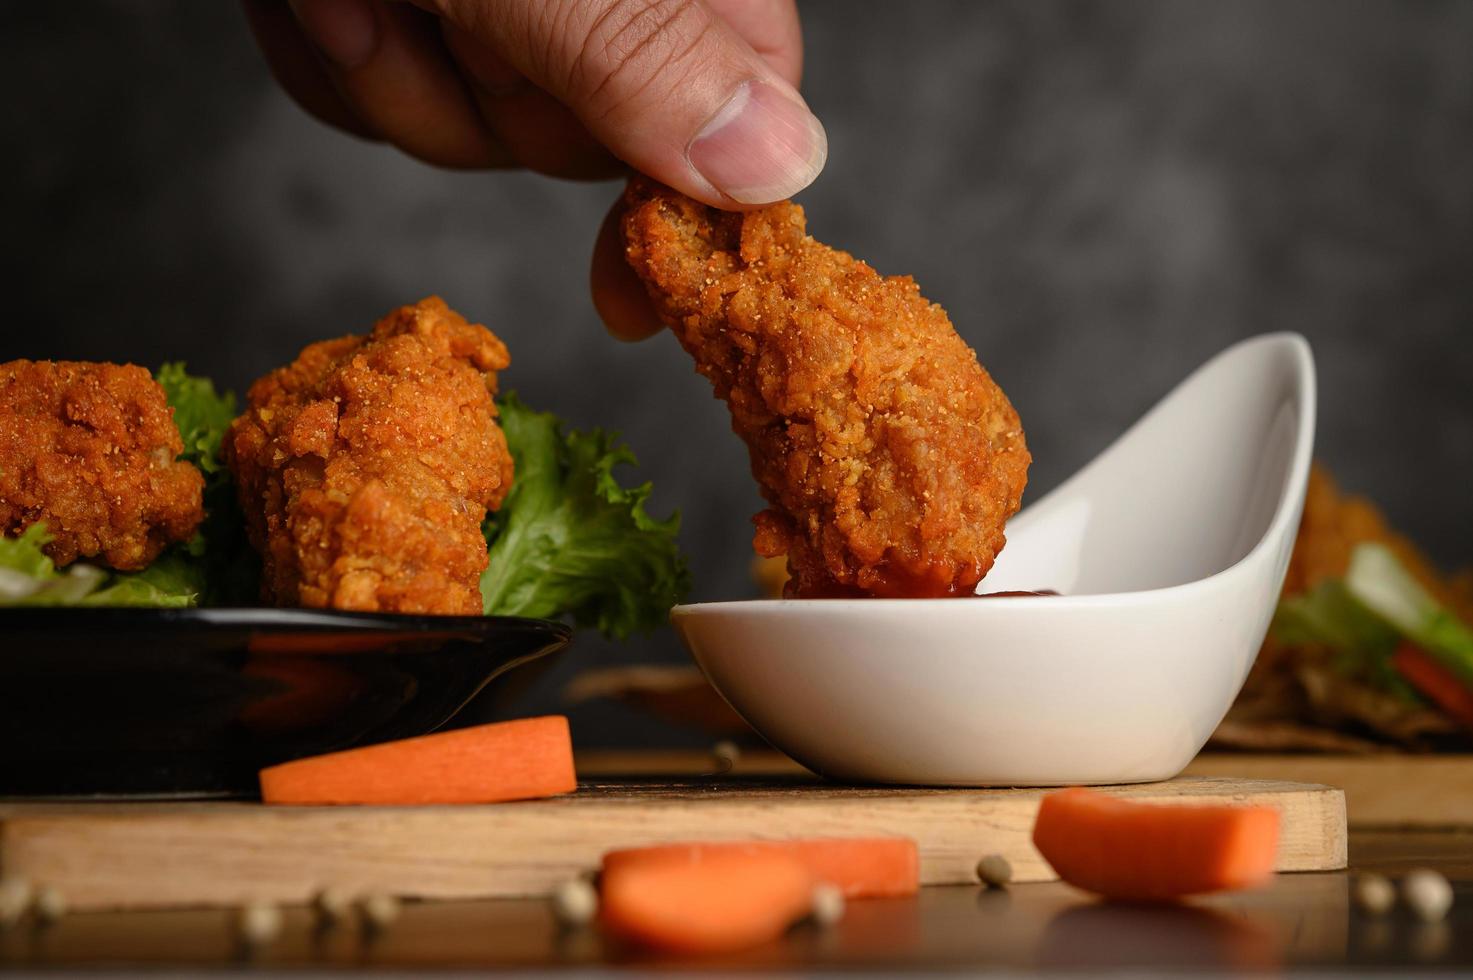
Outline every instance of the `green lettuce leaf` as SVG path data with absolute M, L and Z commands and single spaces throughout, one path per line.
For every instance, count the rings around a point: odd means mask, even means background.
M 111 573 L 104 586 L 78 604 L 92 606 L 124 606 L 170 608 L 192 607 L 199 604 L 207 586 L 205 572 L 200 561 L 181 547 L 168 549 L 144 570 L 130 573 Z
M 1357 601 L 1341 580 L 1326 580 L 1306 593 L 1282 600 L 1279 604 L 1273 623 L 1273 630 L 1276 637 L 1289 644 L 1319 644 L 1343 653 L 1383 651 L 1389 654 L 1398 641 L 1396 632 Z
M 556 416 L 531 410 L 512 393 L 500 400 L 501 424 L 516 464 L 514 485 L 499 511 L 489 516 L 484 527 L 490 550 L 489 565 L 480 582 L 486 614 L 543 617 L 570 616 L 578 626 L 591 626 L 610 637 L 621 638 L 665 624 L 670 608 L 684 598 L 689 586 L 689 571 L 677 544 L 679 514 L 658 521 L 644 510 L 651 486 L 622 487 L 612 472 L 618 466 L 637 462 L 631 451 L 602 430 L 563 432 Z
M 1287 644 L 1324 646 L 1335 654 L 1335 665 L 1341 672 L 1412 701 L 1421 700 L 1392 665 L 1390 658 L 1399 642 L 1397 632 L 1360 603 L 1341 580 L 1326 580 L 1304 594 L 1280 600 L 1272 625 L 1273 636 Z
M 236 399 L 232 391 L 218 392 L 210 379 L 189 375 L 183 362 L 163 364 L 154 375 L 165 391 L 185 447 L 179 458 L 197 466 L 205 477 L 204 500 L 206 517 L 193 539 L 181 548 L 173 548 L 139 575 L 153 574 L 168 586 L 190 582 L 206 606 L 252 605 L 259 597 L 260 561 L 248 542 L 233 478 L 219 454 L 225 431 L 236 416 Z
M 213 475 L 223 473 L 225 468 L 220 458 L 220 448 L 225 431 L 236 415 L 236 401 L 233 392 L 217 393 L 211 379 L 189 375 L 183 362 L 164 363 L 153 376 L 164 390 L 169 404 L 174 409 L 174 421 L 181 434 L 184 450 L 179 458 L 194 464 L 206 475 L 207 482 Z
M 74 604 L 95 590 L 105 575 L 101 570 L 83 565 L 74 565 L 64 573 L 56 570 L 53 563 L 40 549 L 52 539 L 42 524 L 32 524 L 17 538 L 0 537 L 0 606 L 29 605 L 63 605 Z
M 198 594 L 197 584 L 187 567 L 187 560 L 162 557 L 147 569 L 137 573 L 115 573 L 79 562 L 59 571 L 41 549 L 51 540 L 43 523 L 32 524 L 17 538 L 0 538 L 0 606 L 108 606 L 181 607 L 194 605 Z
M 1443 606 L 1404 568 L 1390 549 L 1376 543 L 1361 543 L 1353 552 L 1345 583 L 1348 593 L 1363 606 L 1408 640 L 1462 679 L 1464 683 L 1473 686 L 1473 630 L 1450 610 Z

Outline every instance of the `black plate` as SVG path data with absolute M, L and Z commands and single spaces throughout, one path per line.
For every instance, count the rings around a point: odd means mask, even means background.
M 567 645 L 571 631 L 556 622 L 504 617 L 439 617 L 265 609 L 36 609 L 0 609 L 0 796 L 234 796 L 255 794 L 259 768 L 288 759 L 430 732 L 443 725 L 498 674 Z

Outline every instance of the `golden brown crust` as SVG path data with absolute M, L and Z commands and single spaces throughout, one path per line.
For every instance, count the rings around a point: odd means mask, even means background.
M 249 391 L 247 411 L 233 423 L 225 441 L 225 455 L 237 478 L 251 540 L 264 559 L 263 598 L 280 605 L 420 613 L 477 614 L 482 610 L 478 579 L 488 559 L 481 528 L 487 509 L 500 506 L 512 480 L 512 460 L 495 417 L 496 372 L 510 363 L 504 344 L 483 326 L 469 324 L 436 296 L 388 314 L 367 337 L 350 336 L 309 345 L 294 362 L 258 380 Z
M 661 316 L 731 410 L 734 430 L 747 442 L 755 476 L 770 507 L 756 517 L 755 547 L 761 555 L 789 555 L 789 595 L 940 595 L 969 593 L 986 573 L 1004 542 L 1004 523 L 1018 508 L 1030 460 L 1017 414 L 938 306 L 924 299 L 910 277 L 882 277 L 864 263 L 807 237 L 802 209 L 788 201 L 742 215 L 712 209 L 640 178 L 626 190 L 623 227 L 628 260 L 645 284 Z
M 123 571 L 146 567 L 168 544 L 189 539 L 203 518 L 203 478 L 194 466 L 176 459 L 184 448 L 164 392 L 144 367 L 102 363 L 16 360 L 0 365 L 0 533 L 11 535 L 42 521 L 54 539 L 44 550 L 60 566 L 81 558 L 95 559 Z

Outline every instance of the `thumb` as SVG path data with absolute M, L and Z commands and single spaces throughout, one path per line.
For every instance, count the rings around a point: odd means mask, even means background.
M 824 130 L 795 89 L 701 0 L 440 0 L 440 13 L 564 104 L 595 137 L 624 162 L 683 193 L 717 207 L 757 206 L 788 198 L 812 182 L 824 165 L 828 146 Z

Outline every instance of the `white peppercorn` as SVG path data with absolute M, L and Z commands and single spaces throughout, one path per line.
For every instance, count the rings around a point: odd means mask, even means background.
M 1408 873 L 1402 880 L 1401 889 L 1403 901 L 1416 916 L 1425 922 L 1435 922 L 1443 919 L 1452 905 L 1454 897 L 1452 888 L 1446 877 L 1432 869 L 1417 869 Z
M 554 916 L 561 925 L 572 928 L 582 926 L 592 921 L 598 912 L 599 900 L 596 890 L 587 879 L 577 878 L 562 882 L 551 894 L 551 905 Z
M 0 878 L 0 930 L 13 926 L 20 921 L 32 904 L 32 887 L 26 879 L 15 877 Z
M 359 905 L 359 909 L 364 929 L 369 932 L 381 932 L 386 930 L 396 922 L 400 914 L 400 903 L 394 896 L 382 893 L 375 893 L 364 897 Z
M 711 751 L 714 759 L 723 772 L 732 770 L 739 760 L 741 755 L 740 747 L 734 742 L 730 740 L 721 740 L 714 745 Z
M 353 898 L 347 891 L 334 886 L 328 886 L 318 890 L 313 899 L 313 907 L 318 925 L 323 928 L 331 928 L 341 924 L 351 917 L 353 906 Z
M 53 924 L 65 916 L 68 910 L 67 902 L 64 895 L 55 887 L 48 885 L 43 885 L 36 889 L 32 905 L 37 922 L 43 925 Z
M 1394 905 L 1396 898 L 1396 891 L 1391 881 L 1381 874 L 1367 873 L 1356 877 L 1353 890 L 1353 898 L 1358 908 L 1367 915 L 1378 916 L 1385 915 Z
M 1012 869 L 1009 861 L 1001 855 L 996 853 L 986 855 L 979 860 L 976 866 L 976 873 L 979 880 L 983 885 L 992 888 L 1003 888 L 1012 881 Z
M 842 920 L 845 914 L 846 906 L 845 899 L 840 889 L 830 883 L 821 883 L 815 887 L 812 895 L 811 918 L 820 927 L 830 927 Z
M 268 945 L 278 939 L 283 927 L 283 917 L 279 908 L 272 903 L 255 901 L 246 903 L 237 910 L 234 919 L 235 935 L 245 947 L 252 948 Z

